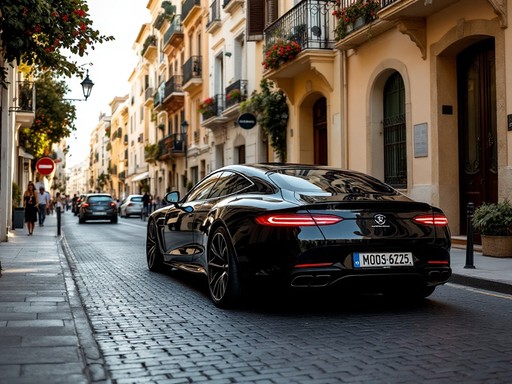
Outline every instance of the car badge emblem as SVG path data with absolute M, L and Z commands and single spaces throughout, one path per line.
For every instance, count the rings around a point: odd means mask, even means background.
M 376 224 L 381 226 L 385 224 L 386 222 L 386 216 L 381 214 L 376 214 L 374 217 Z

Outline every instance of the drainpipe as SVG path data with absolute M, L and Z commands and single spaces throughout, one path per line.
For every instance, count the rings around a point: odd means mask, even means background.
M 343 104 L 342 108 L 343 118 L 342 116 L 343 124 L 344 154 L 344 165 L 345 169 L 349 169 L 349 159 L 348 150 L 349 146 L 348 142 L 349 138 L 348 127 L 348 88 L 347 65 L 348 62 L 347 57 L 347 51 L 342 49 L 341 54 L 342 78 L 342 84 Z

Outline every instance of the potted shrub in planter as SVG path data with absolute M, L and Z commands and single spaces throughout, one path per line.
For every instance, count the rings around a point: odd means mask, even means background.
M 472 223 L 476 231 L 481 234 L 482 242 L 482 253 L 487 256 L 502 257 L 512 257 L 512 204 L 507 200 L 496 203 L 485 203 L 476 209 L 473 216 Z

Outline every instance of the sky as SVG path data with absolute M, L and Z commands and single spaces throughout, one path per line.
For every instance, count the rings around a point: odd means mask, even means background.
M 77 117 L 75 124 L 77 130 L 67 139 L 70 149 L 67 159 L 68 166 L 73 166 L 88 158 L 89 152 L 90 132 L 95 128 L 99 121 L 99 117 L 102 112 L 110 115 L 109 103 L 115 96 L 123 96 L 129 93 L 129 86 L 128 79 L 138 61 L 137 54 L 133 49 L 133 45 L 143 23 L 151 21 L 150 13 L 146 6 L 149 0 L 88 0 L 90 18 L 93 22 L 93 28 L 97 30 L 102 34 L 115 36 L 115 40 L 96 45 L 94 50 L 90 50 L 88 55 L 77 59 L 78 64 L 92 63 L 92 66 L 84 64 L 84 69 L 88 69 L 90 79 L 95 83 L 91 94 L 87 101 L 79 101 L 75 102 Z M 75 99 L 83 99 L 83 92 L 80 84 L 83 78 L 73 77 L 66 80 L 70 91 L 65 97 Z

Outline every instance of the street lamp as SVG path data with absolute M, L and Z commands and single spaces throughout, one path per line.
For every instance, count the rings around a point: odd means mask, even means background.
M 93 81 L 89 78 L 88 70 L 88 68 L 86 72 L 86 76 L 84 79 L 80 84 L 81 84 L 84 97 L 84 99 L 74 99 L 66 98 L 62 100 L 71 101 L 87 101 L 87 100 L 91 93 L 92 89 L 94 85 Z M 89 65 L 93 65 L 90 63 L 86 64 Z
M 189 123 L 185 120 L 183 120 L 182 124 L 181 122 L 182 134 L 186 134 L 189 126 Z
M 94 84 L 90 78 L 89 77 L 88 70 L 87 68 L 86 76 L 84 80 L 81 83 L 82 88 L 85 99 L 86 102 L 91 93 Z

